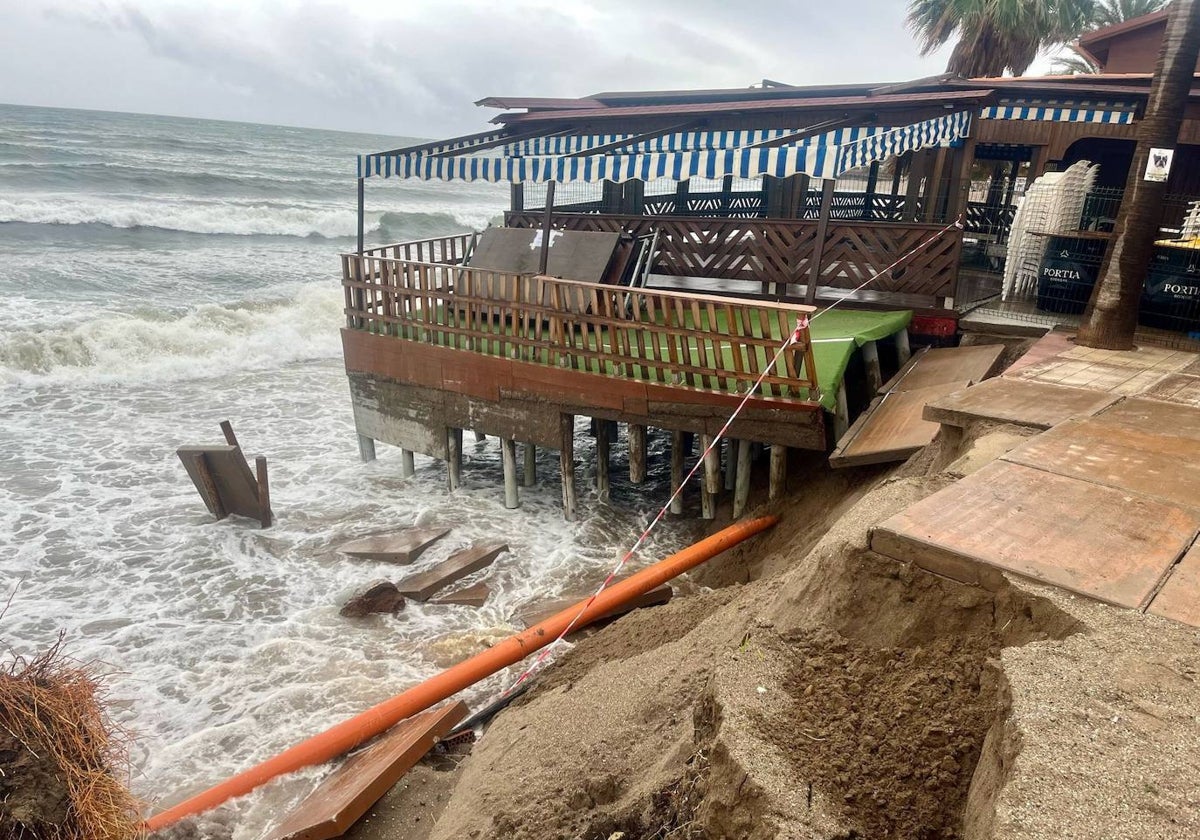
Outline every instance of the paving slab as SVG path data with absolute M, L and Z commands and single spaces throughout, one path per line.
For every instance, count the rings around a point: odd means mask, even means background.
M 1200 441 L 1200 411 L 1187 405 L 1143 398 L 1127 398 L 1097 413 L 1094 418 L 1097 423 L 1119 425 L 1139 430 L 1151 430 L 1158 434 Z
M 1085 389 L 1004 377 L 997 377 L 929 402 L 923 413 L 924 419 L 953 426 L 964 427 L 972 420 L 985 419 L 1044 429 L 1075 417 L 1089 416 L 1119 400 L 1119 396 Z
M 1200 529 L 1200 511 L 1169 504 L 1150 497 L 999 460 L 910 507 L 878 526 L 871 537 L 873 550 L 964 582 L 995 588 L 1001 583 L 1000 573 L 1012 573 L 1122 607 L 1144 608 L 1169 569 L 1188 547 Z
M 1139 426 L 1099 422 L 1096 417 L 1080 421 L 1068 421 L 1032 438 L 1026 443 L 1002 456 L 1004 460 L 1145 495 L 1178 505 L 1200 507 L 1200 441 L 1160 433 L 1156 424 L 1149 423 Z
M 1019 358 L 1007 368 L 1003 375 L 1011 378 L 1021 375 L 1024 370 L 1040 362 L 1050 359 L 1075 347 L 1072 340 L 1073 333 L 1056 329 L 1046 333 L 1037 341 Z
M 1200 627 L 1200 546 L 1194 546 L 1175 567 L 1170 575 L 1150 604 L 1148 612 L 1196 627 Z
M 879 393 L 913 391 L 937 385 L 962 382 L 975 383 L 994 375 L 1005 349 L 1003 344 L 944 348 L 934 348 L 915 355 L 899 370 L 895 376 L 881 387 Z
M 1200 375 L 1177 373 L 1166 376 L 1144 392 L 1145 397 L 1200 408 Z
M 353 755 L 283 819 L 282 823 L 268 834 L 266 840 L 325 840 L 341 836 L 414 765 L 467 713 L 467 707 L 460 701 L 419 714 L 396 725 L 364 749 Z
M 508 544 L 500 542 L 477 543 L 459 551 L 424 572 L 412 576 L 398 583 L 397 587 L 403 595 L 418 601 L 426 601 L 434 594 L 475 572 L 490 565 L 498 556 L 508 550 Z
M 448 604 L 475 607 L 482 607 L 490 596 L 491 590 L 487 583 L 480 582 L 430 601 L 434 604 Z
M 591 622 L 576 625 L 573 632 L 583 629 L 587 626 L 623 615 L 636 609 L 668 603 L 673 595 L 673 590 L 669 584 L 664 584 L 646 593 L 594 618 Z M 525 628 L 529 628 L 590 597 L 592 592 L 575 596 L 566 596 L 536 605 L 520 613 L 516 618 Z
M 397 533 L 372 536 L 356 540 L 342 545 L 338 551 L 355 558 L 389 562 L 403 565 L 414 562 L 425 550 L 450 532 L 450 528 L 410 528 Z

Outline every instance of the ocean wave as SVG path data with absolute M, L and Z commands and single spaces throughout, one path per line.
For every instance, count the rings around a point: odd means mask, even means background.
M 324 283 L 302 286 L 291 295 L 254 303 L 202 305 L 182 315 L 146 312 L 136 314 L 107 312 L 93 319 L 41 329 L 9 330 L 0 335 L 0 383 L 17 384 L 137 382 L 199 378 L 232 371 L 273 368 L 296 361 L 336 357 L 340 350 L 337 330 L 342 321 L 342 296 L 339 287 Z

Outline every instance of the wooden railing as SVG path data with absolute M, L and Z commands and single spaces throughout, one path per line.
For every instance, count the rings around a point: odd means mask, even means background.
M 594 374 L 725 393 L 746 393 L 811 307 L 609 286 L 365 254 L 342 255 L 347 327 L 401 339 Z M 813 403 L 820 399 L 809 335 L 805 326 L 798 343 L 784 353 L 766 377 L 757 395 Z
M 480 236 L 479 232 L 473 232 L 385 245 L 366 250 L 363 255 L 373 257 L 383 257 L 420 262 L 440 263 L 455 265 L 465 262 L 473 250 Z
M 826 227 L 824 240 L 818 244 L 819 223 L 805 220 L 740 219 L 710 219 L 602 214 L 553 214 L 553 226 L 572 230 L 626 232 L 639 235 L 657 231 L 659 254 L 652 270 L 660 274 L 759 281 L 763 294 L 784 295 L 787 284 L 807 285 L 813 259 L 820 254 L 819 287 L 853 288 L 880 272 L 869 288 L 874 291 L 941 297 L 954 296 L 962 232 L 936 224 L 897 222 L 855 222 L 832 219 Z M 542 214 L 509 212 L 505 220 L 509 227 L 534 227 L 542 224 Z M 883 271 L 903 255 L 940 232 L 932 241 L 893 270 Z

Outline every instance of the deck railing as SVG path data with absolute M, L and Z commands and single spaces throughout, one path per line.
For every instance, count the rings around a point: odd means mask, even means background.
M 364 256 L 409 260 L 417 262 L 440 263 L 455 265 L 463 263 L 471 255 L 480 235 L 477 231 L 467 233 L 389 244 L 366 250 Z
M 746 393 L 811 307 L 586 283 L 378 255 L 372 253 L 342 255 L 347 327 L 401 339 L 594 374 L 723 393 Z M 781 356 L 757 395 L 813 403 L 820 398 L 808 330 L 803 328 L 800 341 Z M 391 252 L 416 242 L 374 250 Z
M 944 298 L 954 296 L 962 232 L 927 223 L 829 220 L 822 239 L 819 222 L 804 220 L 660 217 L 590 213 L 576 214 L 554 212 L 552 225 L 569 230 L 615 232 L 624 231 L 637 235 L 658 231 L 658 256 L 652 270 L 661 274 L 757 281 L 765 295 L 784 296 L 788 285 L 806 285 L 811 278 L 812 261 L 818 260 L 817 286 L 852 289 L 878 274 L 870 287 L 872 291 Z M 544 223 L 542 213 L 512 212 L 505 215 L 509 227 L 536 227 Z M 939 232 L 933 242 L 907 258 L 901 266 L 886 271 L 896 260 Z

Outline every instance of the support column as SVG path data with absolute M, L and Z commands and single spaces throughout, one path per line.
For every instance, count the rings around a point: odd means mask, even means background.
M 564 518 L 568 521 L 574 521 L 576 517 L 576 500 L 574 450 L 574 415 L 562 414 L 560 418 L 560 466 L 562 489 L 563 510 Z
M 365 179 L 360 176 L 357 180 L 357 254 L 363 255 L 365 244 Z
M 868 341 L 863 344 L 861 349 L 868 387 L 872 395 L 876 394 L 883 384 L 877 341 Z
M 835 440 L 839 440 L 845 435 L 849 428 L 849 415 L 848 404 L 845 381 L 843 380 L 839 385 L 836 397 L 836 406 L 834 424 L 834 430 Z
M 631 424 L 628 429 L 629 463 L 630 481 L 635 484 L 642 484 L 646 478 L 647 446 L 647 430 L 645 425 Z
M 462 447 L 463 433 L 461 429 L 453 428 L 447 428 L 447 454 L 448 486 L 451 492 L 458 490 L 461 484 L 462 456 Z
M 670 506 L 670 513 L 678 515 L 683 513 L 683 504 L 682 493 L 674 495 L 681 486 L 683 481 L 684 471 L 683 467 L 685 454 L 684 445 L 684 432 L 673 430 L 671 434 L 671 491 L 674 497 Z
M 735 489 L 735 483 L 737 468 L 736 459 L 737 445 L 737 441 L 731 438 L 726 438 L 724 445 L 724 457 L 725 461 L 724 484 L 724 490 L 731 491 Z
M 523 485 L 526 487 L 532 487 L 536 485 L 536 447 L 534 443 L 530 442 L 526 442 L 523 446 L 524 465 L 523 466 Z
M 747 440 L 738 440 L 736 460 L 737 461 L 735 490 L 733 508 L 733 518 L 737 519 L 741 517 L 746 508 L 749 496 L 751 472 L 751 442 Z
M 770 448 L 769 467 L 769 501 L 775 501 L 782 497 L 786 489 L 787 458 L 788 452 L 787 447 L 781 444 L 772 444 Z
M 415 474 L 415 462 L 413 450 L 401 449 L 401 478 L 412 478 Z
M 701 498 L 702 506 L 702 518 L 709 520 L 715 518 L 716 500 L 721 488 L 720 461 L 720 446 L 712 446 L 713 440 L 712 435 L 701 435 L 702 456 L 704 460 L 704 467 Z
M 899 363 L 902 367 L 911 357 L 911 351 L 907 329 L 897 332 L 894 337 Z
M 827 178 L 822 180 L 822 191 L 818 222 L 805 297 L 806 304 L 811 305 L 815 304 L 822 271 L 823 252 L 826 242 L 828 225 L 835 188 L 835 179 Z
M 516 454 L 515 441 L 502 437 L 500 440 L 505 499 L 505 509 L 515 509 L 519 507 L 518 484 L 516 470 Z
M 612 421 L 604 420 L 597 420 L 596 449 L 596 488 L 598 499 L 603 503 L 607 503 L 610 498 L 610 470 L 611 426 L 615 425 Z
M 370 462 L 376 460 L 376 449 L 374 439 L 360 434 L 358 437 L 358 443 L 360 458 L 363 462 Z

